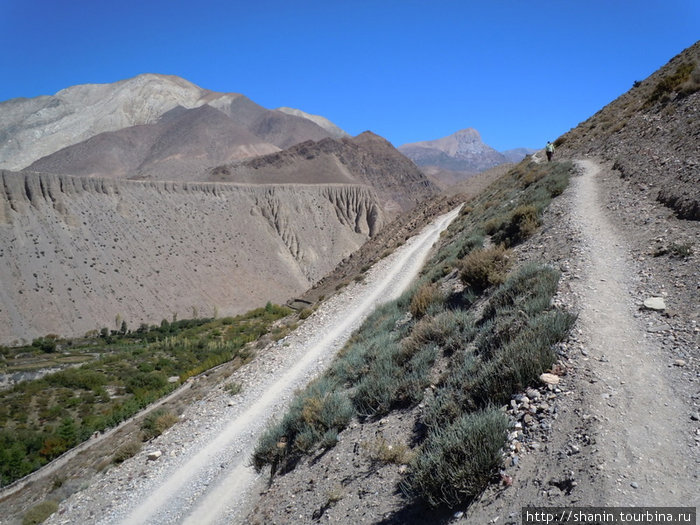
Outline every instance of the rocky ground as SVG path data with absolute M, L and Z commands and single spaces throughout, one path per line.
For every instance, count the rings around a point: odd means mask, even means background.
M 422 407 L 361 425 L 357 423 L 340 435 L 340 443 L 328 452 L 301 462 L 293 471 L 275 479 L 265 491 L 247 522 L 254 523 L 460 523 L 519 523 L 522 505 L 679 504 L 697 504 L 697 481 L 700 450 L 698 375 L 698 231 L 696 223 L 676 219 L 667 209 L 619 177 L 609 166 L 595 178 L 602 199 L 603 217 L 614 226 L 622 255 L 619 261 L 631 286 L 619 299 L 631 320 L 633 337 L 641 337 L 640 346 L 657 357 L 650 369 L 653 382 L 633 385 L 647 391 L 653 400 L 663 402 L 659 413 L 645 414 L 632 432 L 642 435 L 655 420 L 679 429 L 672 443 L 649 443 L 652 463 L 668 465 L 669 456 L 681 464 L 682 472 L 669 471 L 678 483 L 664 487 L 663 474 L 625 448 L 636 436 L 630 436 L 629 406 L 637 402 L 635 391 L 629 391 L 623 378 L 636 366 L 635 358 L 622 370 L 612 370 L 617 383 L 607 376 L 615 364 L 594 342 L 596 330 L 580 318 L 569 340 L 559 345 L 560 358 L 553 384 L 546 383 L 517 395 L 506 409 L 512 418 L 513 426 L 501 473 L 480 499 L 468 507 L 438 511 L 406 504 L 399 489 L 401 476 L 407 467 L 406 439 Z M 608 289 L 604 281 L 591 284 L 588 280 L 591 245 L 572 212 L 580 195 L 575 178 L 571 188 L 547 210 L 542 230 L 519 250 L 519 258 L 545 260 L 560 268 L 562 276 L 557 302 L 573 311 L 583 313 L 596 288 Z M 656 249 L 675 242 L 695 246 L 693 254 L 682 257 Z M 643 308 L 643 301 L 651 296 L 664 297 L 668 308 L 662 312 Z M 621 457 L 612 455 L 616 445 L 622 448 Z M 678 407 L 662 407 L 676 399 Z M 619 412 L 612 417 L 604 408 Z M 636 347 L 622 349 L 633 354 Z

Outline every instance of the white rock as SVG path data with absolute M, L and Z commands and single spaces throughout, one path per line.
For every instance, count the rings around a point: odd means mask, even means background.
M 658 311 L 662 311 L 666 309 L 666 305 L 664 299 L 660 297 L 651 297 L 644 300 L 644 305 L 645 308 Z
M 161 457 L 162 453 L 160 450 L 156 450 L 148 453 L 147 458 L 150 461 L 154 461 Z
M 548 385 L 554 385 L 558 384 L 560 380 L 559 376 L 552 374 L 548 373 L 544 373 L 539 376 L 540 381 Z

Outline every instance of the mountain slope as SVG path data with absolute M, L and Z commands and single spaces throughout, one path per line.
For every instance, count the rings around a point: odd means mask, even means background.
M 163 180 L 195 180 L 208 167 L 234 160 L 279 151 L 277 147 L 260 139 L 222 112 L 207 104 L 193 109 L 186 109 L 179 106 L 166 113 L 157 123 L 134 126 L 111 132 L 104 132 L 78 144 L 64 148 L 33 163 L 27 170 L 40 172 L 84 176 L 96 176 L 116 178 L 133 178 Z
M 381 227 L 383 215 L 374 193 L 364 185 L 286 185 L 264 186 L 195 183 L 137 182 L 1 171 L 0 204 L 0 345 L 51 333 L 74 335 L 112 325 L 117 314 L 133 328 L 144 322 L 151 324 L 176 313 L 180 318 L 219 313 L 226 315 L 243 312 L 271 301 L 282 302 L 307 289 L 363 243 Z
M 167 112 L 179 106 L 189 109 L 207 104 L 221 111 L 262 140 L 283 147 L 309 139 L 317 140 L 331 134 L 308 118 L 265 109 L 239 94 L 214 92 L 201 88 L 182 78 L 167 75 L 146 74 L 110 84 L 88 84 L 69 87 L 51 96 L 44 96 L 28 99 L 13 99 L 0 104 L 0 169 L 20 170 L 26 167 L 35 161 L 68 146 L 80 143 L 100 133 L 119 130 L 137 125 L 155 123 Z
M 562 154 L 578 153 L 598 156 L 612 163 L 621 177 L 637 184 L 639 189 L 670 208 L 682 219 L 700 220 L 700 149 L 697 144 L 700 133 L 700 42 L 696 42 L 642 82 L 636 82 L 631 90 L 622 95 L 556 141 Z
M 294 146 L 286 150 L 233 164 L 227 164 L 208 171 L 208 181 L 264 184 L 277 183 L 301 183 L 305 184 L 328 183 L 352 183 L 367 184 L 375 189 L 386 213 L 393 215 L 410 208 L 425 198 L 437 193 L 437 188 L 411 162 L 402 155 L 386 140 L 370 132 L 364 132 L 356 137 L 339 139 L 326 138 L 317 142 L 309 141 Z

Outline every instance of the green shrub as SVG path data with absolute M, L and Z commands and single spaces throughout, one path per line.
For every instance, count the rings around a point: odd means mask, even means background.
M 134 456 L 140 452 L 142 448 L 142 443 L 137 440 L 132 440 L 118 447 L 112 457 L 112 462 L 116 464 L 121 463 Z
M 501 286 L 496 289 L 489 299 L 483 314 L 482 319 L 486 320 L 494 318 L 499 310 L 510 309 L 523 311 L 528 316 L 548 308 L 552 297 L 556 292 L 560 273 L 550 267 L 535 263 L 527 263 L 514 272 Z
M 462 416 L 449 426 L 431 430 L 411 464 L 410 475 L 402 487 L 411 496 L 423 499 L 433 506 L 445 504 L 451 507 L 469 502 L 485 488 L 496 472 L 501 460 L 501 451 L 506 442 L 508 423 L 507 415 L 496 409 L 488 409 L 484 411 Z
M 515 337 L 493 352 L 493 357 L 480 366 L 469 383 L 470 401 L 471 406 L 482 407 L 491 403 L 505 404 L 515 392 L 524 390 L 528 385 L 535 383 L 540 374 L 550 368 L 556 360 L 556 354 L 551 346 L 564 337 L 572 325 L 575 317 L 567 313 L 554 311 L 542 313 L 530 322 L 528 326 Z
M 294 459 L 303 454 L 308 453 L 319 445 L 329 447 L 335 444 L 338 432 L 345 428 L 356 412 L 346 393 L 338 390 L 336 382 L 324 375 L 312 382 L 303 390 L 296 393 L 288 411 L 280 422 L 269 427 L 258 442 L 253 455 L 253 465 L 259 471 L 266 465 L 271 465 L 272 473 L 276 471 L 281 462 Z
M 486 249 L 479 249 L 472 252 L 463 259 L 460 264 L 460 277 L 463 283 L 476 293 L 480 293 L 490 286 L 501 284 L 505 279 L 508 267 L 510 266 L 510 251 L 501 246 L 498 246 Z
M 22 520 L 22 525 L 37 525 L 44 522 L 46 519 L 58 510 L 58 502 L 51 500 L 46 500 L 29 509 L 24 516 Z
M 142 437 L 143 441 L 147 441 L 161 435 L 166 430 L 176 423 L 179 419 L 178 416 L 164 409 L 156 409 L 145 417 L 141 425 Z

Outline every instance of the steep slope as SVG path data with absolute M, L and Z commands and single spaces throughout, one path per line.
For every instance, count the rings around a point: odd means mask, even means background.
M 434 140 L 405 144 L 398 148 L 402 153 L 414 161 L 418 166 L 425 167 L 430 166 L 446 170 L 476 173 L 508 161 L 504 155 L 482 142 L 479 132 L 471 127 L 459 131 L 449 136 Z
M 166 113 L 157 123 L 134 126 L 111 132 L 104 132 L 78 144 L 64 148 L 33 163 L 26 170 L 47 173 L 115 178 L 133 178 L 163 180 L 196 180 L 208 167 L 238 159 L 271 153 L 280 150 L 275 146 L 262 140 L 222 112 L 208 105 L 186 110 L 180 106 Z
M 613 164 L 620 176 L 636 185 L 637 189 L 671 208 L 682 219 L 700 220 L 700 149 L 697 144 L 700 133 L 700 41 L 672 59 L 669 63 L 643 81 L 634 83 L 632 89 L 615 100 L 578 126 L 555 141 L 561 153 L 566 155 L 579 154 L 595 155 Z
M 0 103 L 0 169 L 18 170 L 45 156 L 71 145 L 77 144 L 103 132 L 115 131 L 137 125 L 154 123 L 169 111 L 179 106 L 190 109 L 207 104 L 223 112 L 237 123 L 264 141 L 283 147 L 306 140 L 317 140 L 331 134 L 308 118 L 265 109 L 239 94 L 214 92 L 201 88 L 182 78 L 166 75 L 145 74 L 110 84 L 88 84 L 69 87 L 52 96 L 43 96 L 29 99 L 19 98 Z
M 163 317 L 238 313 L 271 301 L 281 302 L 305 290 L 363 243 L 381 226 L 383 215 L 373 192 L 368 187 L 352 185 L 276 185 L 263 187 L 198 183 L 137 182 L 1 171 L 0 176 L 0 323 L 1 344 L 51 333 L 69 335 L 113 325 L 117 314 L 133 328 L 142 323 L 160 322 Z
M 353 138 L 333 139 L 327 138 L 317 142 L 310 141 L 299 144 L 283 151 L 237 163 L 220 166 L 209 171 L 208 180 L 263 184 L 278 183 L 357 183 L 370 185 L 376 190 L 385 212 L 391 215 L 407 210 L 425 198 L 436 193 L 438 189 L 411 162 L 402 155 L 386 140 L 370 132 L 365 132 Z

